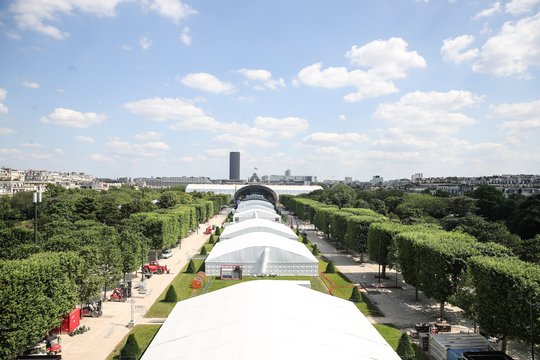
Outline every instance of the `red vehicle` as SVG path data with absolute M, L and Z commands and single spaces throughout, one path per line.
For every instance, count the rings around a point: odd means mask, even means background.
M 125 302 L 129 296 L 130 298 L 131 296 L 131 291 L 130 284 L 122 283 L 117 286 L 119 287 L 114 288 L 110 298 L 111 301 L 121 302 Z
M 158 261 L 150 261 L 149 263 L 144 265 L 143 268 L 143 273 L 147 274 L 150 273 L 156 273 L 158 274 L 169 273 L 170 271 L 166 265 L 160 265 Z
M 207 235 L 212 234 L 212 230 L 213 230 L 211 226 L 208 226 L 205 231 L 204 234 Z
M 102 316 L 103 313 L 102 308 L 102 302 L 100 301 L 96 301 L 96 302 L 85 304 L 81 307 L 81 315 L 87 317 L 98 317 Z

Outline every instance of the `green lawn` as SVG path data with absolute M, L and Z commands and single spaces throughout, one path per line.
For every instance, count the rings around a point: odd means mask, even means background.
M 120 351 L 124 346 L 127 339 L 130 334 L 134 334 L 140 349 L 144 352 L 158 331 L 161 325 L 136 325 L 124 339 L 120 342 L 112 353 L 108 356 L 107 360 L 114 360 L 119 359 Z M 138 359 L 142 356 L 142 352 Z
M 373 325 L 393 349 L 396 350 L 402 333 L 400 329 L 396 328 L 393 324 L 387 324 L 377 323 Z M 419 349 L 420 348 L 413 343 L 413 347 L 416 356 L 416 360 L 430 360 L 429 356 Z

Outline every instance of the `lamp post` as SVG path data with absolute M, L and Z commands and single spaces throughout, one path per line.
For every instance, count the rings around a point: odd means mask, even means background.
M 378 282 L 380 285 L 381 281 L 381 242 L 379 238 L 378 240 Z
M 41 203 L 42 199 L 42 192 L 40 187 L 38 186 L 39 187 L 35 187 L 33 195 L 34 211 L 34 240 L 37 245 L 38 242 L 38 204 Z
M 530 332 L 531 352 L 531 359 L 534 360 L 535 358 L 534 343 L 533 318 L 533 300 L 531 295 L 531 298 L 527 300 L 528 299 L 524 299 L 527 303 L 529 306 L 529 310 L 530 314 L 529 318 L 530 324 Z M 535 306 L 537 304 L 535 303 L 534 303 Z

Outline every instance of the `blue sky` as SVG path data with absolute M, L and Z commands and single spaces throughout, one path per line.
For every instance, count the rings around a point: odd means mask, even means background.
M 368 181 L 375 173 L 387 179 L 408 177 L 420 171 L 426 176 L 474 176 L 515 173 L 538 173 L 540 166 L 540 0 L 360 1 L 278 1 L 80 0 L 13 0 L 0 3 L 0 166 L 82 172 L 104 177 L 137 176 L 206 176 L 225 179 L 228 175 L 228 151 L 241 151 L 241 176 L 247 178 L 257 166 L 259 174 L 283 174 L 287 168 L 295 175 L 314 175 L 321 179 L 342 179 L 346 176 Z

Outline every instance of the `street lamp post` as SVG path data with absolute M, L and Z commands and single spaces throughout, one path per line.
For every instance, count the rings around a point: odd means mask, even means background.
M 530 322 L 530 333 L 531 351 L 531 359 L 534 360 L 535 358 L 534 344 L 533 317 L 533 302 L 532 295 L 529 300 L 525 300 L 529 306 L 530 316 L 529 320 Z
M 36 187 L 34 193 L 33 192 L 34 213 L 34 240 L 37 245 L 38 242 L 38 204 L 41 203 L 42 199 L 42 192 L 40 187 Z
M 381 281 L 381 242 L 379 238 L 378 240 L 378 282 L 380 285 Z

